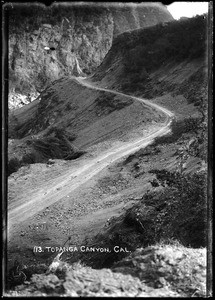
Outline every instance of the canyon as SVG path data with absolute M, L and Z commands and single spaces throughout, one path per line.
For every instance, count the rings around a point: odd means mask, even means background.
M 63 6 L 56 4 L 48 7 L 32 3 L 33 4 L 7 6 L 8 28 L 9 44 L 8 48 L 9 58 L 9 108 L 15 108 L 34 100 L 38 97 L 40 92 L 44 89 L 53 81 L 61 78 L 64 76 L 75 75 L 77 60 L 83 73 L 90 75 L 98 67 L 111 47 L 113 39 L 118 35 L 126 31 L 151 26 L 163 22 L 171 21 L 173 18 L 164 5 L 157 3 L 149 3 L 140 5 L 136 4 L 132 5 L 120 3 L 111 5 L 99 4 L 89 5 L 85 4 L 81 5 L 77 5 L 67 4 Z
M 161 3 L 139 5 L 101 6 L 98 10 L 93 7 L 71 7 L 71 16 L 67 7 L 62 7 L 58 14 L 53 16 L 54 8 L 46 10 L 33 20 L 28 14 L 24 16 L 30 27 L 23 31 L 29 37 L 36 30 L 34 45 L 39 51 L 19 58 L 14 55 L 14 68 L 9 87 L 13 87 L 21 71 L 25 79 L 17 84 L 20 94 L 25 94 L 24 83 L 33 85 L 25 91 L 37 92 L 36 99 L 25 105 L 15 104 L 9 111 L 8 124 L 8 185 L 7 206 L 8 210 L 7 243 L 7 296 L 93 296 L 186 297 L 206 295 L 207 259 L 207 235 L 206 228 L 208 204 L 207 199 L 207 123 L 208 81 L 207 38 L 206 29 L 208 20 L 206 15 L 175 21 Z M 46 250 L 51 247 L 55 249 L 65 248 L 110 249 L 110 251 L 68 252 L 51 252 Z M 63 40 L 67 53 L 61 54 Z M 10 63 L 14 50 L 11 42 Z M 11 21 L 11 29 L 15 30 L 15 21 Z M 37 78 L 39 72 L 44 77 L 44 81 Z M 11 39 L 17 34 L 11 32 Z M 18 47 L 23 47 L 22 40 Z M 12 88 L 13 93 L 19 92 Z

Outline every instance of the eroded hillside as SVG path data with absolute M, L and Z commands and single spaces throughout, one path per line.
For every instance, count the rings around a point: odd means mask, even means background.
M 72 79 L 63 79 L 55 82 L 50 86 L 41 94 L 40 99 L 10 113 L 9 120 L 9 163 L 11 162 L 12 168 L 9 168 L 9 174 L 14 171 L 13 166 L 18 168 L 25 165 L 27 162 L 34 163 L 46 162 L 51 158 L 63 158 L 65 152 L 65 156 L 69 156 L 68 160 L 73 158 L 68 151 L 66 152 L 60 146 L 60 140 L 65 136 L 68 145 L 74 153 L 76 158 L 78 153 L 90 152 L 94 153 L 98 143 L 107 148 L 112 144 L 117 142 L 120 144 L 136 137 L 141 134 L 142 130 L 146 131 L 150 128 L 155 128 L 165 120 L 165 115 L 152 107 L 148 107 L 145 103 L 136 101 L 132 97 L 99 90 L 90 90 L 71 78 Z M 56 137 L 55 129 L 61 130 L 61 136 Z M 50 140 L 54 138 L 59 140 Z M 94 150 L 89 150 L 93 147 Z

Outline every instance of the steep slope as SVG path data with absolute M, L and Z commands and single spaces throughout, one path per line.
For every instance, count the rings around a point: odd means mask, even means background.
M 174 94 L 183 95 L 191 102 L 196 101 L 207 85 L 207 54 L 206 50 L 207 44 L 207 16 L 198 16 L 194 18 L 178 21 L 174 21 L 170 23 L 157 25 L 147 29 L 141 29 L 121 34 L 114 41 L 111 49 L 100 66 L 92 77 L 93 81 L 100 81 L 100 85 L 117 88 L 128 93 L 138 93 L 147 98 L 152 98 L 173 92 Z
M 114 37 L 126 31 L 132 30 L 140 28 L 144 28 L 152 26 L 156 24 L 171 21 L 174 19 L 169 12 L 163 4 L 158 2 L 149 3 L 127 3 L 127 4 L 118 2 L 114 5 L 109 4 L 110 10 L 113 16 L 114 24 Z
M 9 79 L 10 97 L 9 108 L 14 108 L 36 98 L 39 92 L 43 89 L 51 82 L 64 76 L 74 74 L 76 59 L 84 73 L 89 74 L 100 64 L 110 48 L 114 37 L 124 31 L 154 25 L 158 23 L 172 20 L 171 16 L 163 5 L 158 3 L 152 4 L 136 4 L 132 5 L 124 4 L 108 5 L 104 4 L 96 5 L 92 3 L 89 5 L 85 4 L 67 5 L 55 4 L 50 7 L 46 7 L 37 4 L 6 6 L 6 10 L 9 24 Z
M 52 137 L 54 128 L 58 128 L 67 132 L 71 141 L 70 148 L 79 151 L 95 152 L 97 148 L 103 147 L 107 148 L 116 142 L 121 143 L 134 139 L 140 135 L 141 137 L 142 130 L 154 129 L 165 120 L 165 115 L 155 107 L 149 107 L 144 102 L 136 101 L 132 97 L 103 90 L 96 89 L 92 90 L 76 81 L 75 78 L 59 80 L 55 82 L 40 94 L 40 99 L 10 113 L 9 118 L 9 136 L 11 139 L 9 146 L 9 160 L 19 159 L 23 163 L 26 155 L 30 156 L 34 162 L 40 162 L 47 161 L 48 158 L 62 158 L 61 152 L 57 153 L 53 156 L 50 151 L 49 157 L 44 158 L 45 152 L 35 156 L 35 145 L 38 151 L 37 145 L 39 141 L 43 142 L 43 148 L 45 140 Z

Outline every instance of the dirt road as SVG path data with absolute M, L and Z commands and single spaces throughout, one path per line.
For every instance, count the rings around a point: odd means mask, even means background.
M 9 236 L 10 234 L 10 227 L 23 221 L 31 217 L 46 207 L 58 201 L 74 190 L 78 188 L 102 170 L 118 159 L 138 150 L 140 148 L 145 147 L 153 141 L 156 137 L 164 135 L 170 131 L 169 127 L 172 118 L 174 114 L 168 110 L 158 105 L 144 99 L 143 99 L 107 89 L 94 86 L 83 78 L 74 78 L 78 83 L 88 88 L 93 89 L 110 92 L 114 94 L 134 99 L 136 101 L 141 101 L 157 110 L 161 111 L 167 116 L 162 128 L 151 133 L 147 136 L 144 136 L 135 141 L 125 143 L 121 146 L 114 147 L 101 154 L 96 158 L 86 159 L 80 162 L 78 166 L 68 171 L 54 179 L 48 181 L 46 185 L 46 193 L 44 193 L 44 187 L 39 188 L 37 192 L 33 191 L 28 193 L 28 202 L 24 201 L 13 203 L 13 205 L 9 206 L 8 218 Z
M 131 99 L 145 103 L 145 104 L 163 112 L 170 118 L 171 118 L 175 115 L 172 112 L 167 109 L 156 104 L 151 102 L 148 100 L 141 98 L 129 95 L 127 95 L 123 93 L 112 90 L 106 88 L 102 88 L 95 85 L 94 86 L 92 82 L 89 83 L 85 77 L 74 77 L 73 79 L 78 82 L 82 85 L 88 87 L 89 89 L 93 89 L 103 91 L 109 92 L 114 94 L 117 95 L 123 96 L 123 97 Z

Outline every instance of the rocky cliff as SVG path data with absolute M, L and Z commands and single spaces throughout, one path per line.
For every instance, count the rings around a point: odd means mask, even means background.
M 37 97 L 41 91 L 51 82 L 64 76 L 89 74 L 95 70 L 100 64 L 111 47 L 113 38 L 121 33 L 125 31 L 154 25 L 155 24 L 172 20 L 172 17 L 163 5 L 158 3 L 134 4 L 130 5 L 109 3 L 111 4 L 70 5 L 63 6 L 58 4 L 48 7 L 34 4 L 28 5 L 21 5 L 7 6 L 5 10 L 7 12 L 9 28 L 9 87 L 10 95 L 9 108 L 15 108 L 31 101 Z

